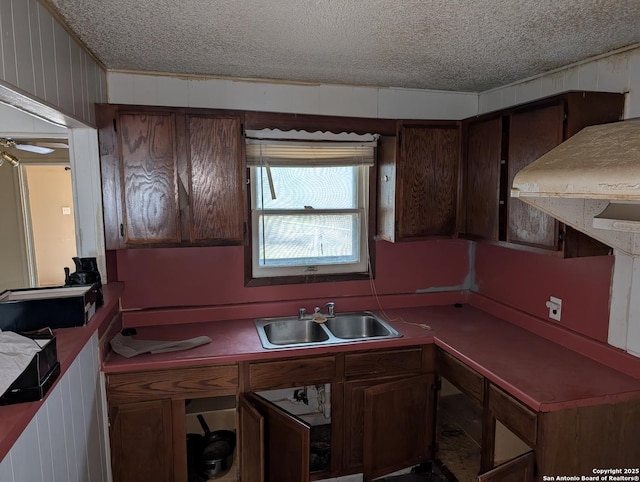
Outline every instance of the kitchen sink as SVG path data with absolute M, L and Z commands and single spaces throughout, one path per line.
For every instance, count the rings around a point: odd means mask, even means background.
M 352 312 L 348 313 L 339 313 L 331 317 L 327 317 L 325 323 L 319 323 L 308 317 L 301 319 L 297 317 L 263 318 L 255 320 L 256 329 L 261 342 L 264 348 L 269 349 L 340 344 L 357 341 L 376 340 L 401 337 L 402 335 L 383 320 L 370 312 Z
M 376 317 L 371 314 L 363 313 L 338 315 L 337 317 L 327 319 L 325 325 L 332 334 L 341 339 L 357 339 L 362 338 L 385 337 L 391 335 L 391 328 Z
M 322 329 L 321 325 L 311 320 L 304 320 L 291 319 L 287 320 L 272 322 L 264 325 L 264 332 L 269 342 L 275 345 L 285 345 L 323 342 L 329 339 L 329 335 Z

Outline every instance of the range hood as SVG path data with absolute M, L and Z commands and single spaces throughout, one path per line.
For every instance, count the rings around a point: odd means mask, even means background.
M 511 195 L 549 214 L 560 221 L 612 247 L 615 256 L 610 300 L 608 343 L 640 358 L 640 118 L 585 128 L 517 173 L 513 182 Z
M 511 194 L 547 213 L 564 223 L 628 255 L 640 255 L 640 118 L 613 123 L 588 127 L 582 130 L 517 173 L 514 179 Z

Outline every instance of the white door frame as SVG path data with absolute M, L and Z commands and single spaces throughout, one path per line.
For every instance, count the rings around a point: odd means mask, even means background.
M 107 282 L 104 235 L 104 227 L 102 203 L 100 166 L 97 129 L 58 111 L 53 107 L 27 95 L 13 91 L 7 85 L 0 82 L 0 101 L 20 111 L 17 115 L 27 114 L 67 129 L 67 135 L 69 146 L 69 157 L 71 165 L 77 252 L 79 257 L 96 257 L 103 282 Z M 52 138 L 61 136 L 55 134 Z

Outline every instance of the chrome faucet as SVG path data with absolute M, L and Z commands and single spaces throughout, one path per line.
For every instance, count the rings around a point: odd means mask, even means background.
M 298 319 L 300 320 L 304 320 L 306 315 L 306 309 L 304 308 L 299 308 L 298 313 Z
M 320 307 L 315 307 L 314 314 L 321 314 L 321 310 L 325 308 L 326 306 L 327 310 L 327 317 L 335 317 L 335 303 L 331 301 Z

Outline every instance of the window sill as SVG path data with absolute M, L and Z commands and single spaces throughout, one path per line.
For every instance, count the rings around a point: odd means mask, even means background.
M 367 273 L 348 273 L 346 274 L 321 274 L 301 276 L 288 276 L 261 278 L 249 278 L 245 280 L 245 287 L 271 286 L 278 285 L 305 284 L 329 282 L 352 281 L 356 281 L 369 280 L 371 276 Z

